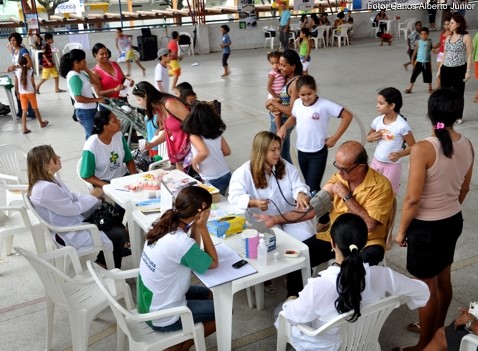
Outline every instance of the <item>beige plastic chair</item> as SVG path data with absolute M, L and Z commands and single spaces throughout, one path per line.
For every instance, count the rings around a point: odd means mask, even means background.
M 391 296 L 361 308 L 361 317 L 356 321 L 351 323 L 346 320 L 351 317 L 353 311 L 342 314 L 333 319 L 318 329 L 314 329 L 306 324 L 300 324 L 296 326 L 302 333 L 308 336 L 319 337 L 326 334 L 332 330 L 338 328 L 338 333 L 341 339 L 341 344 L 340 351 L 350 350 L 357 351 L 380 351 L 381 349 L 378 341 L 379 335 L 384 323 L 392 311 L 405 302 L 405 299 L 395 296 Z M 278 320 L 277 351 L 285 351 L 289 342 L 293 347 L 291 336 L 291 326 L 284 316 L 283 310 L 279 315 Z
M 125 344 L 125 336 L 128 337 L 129 350 L 139 351 L 162 350 L 190 339 L 194 340 L 195 349 L 199 351 L 206 351 L 204 335 L 204 329 L 202 323 L 194 324 L 191 311 L 186 306 L 176 307 L 161 311 L 143 314 L 139 314 L 136 309 L 127 309 L 118 303 L 113 290 L 105 283 L 105 278 L 113 280 L 115 282 L 124 282 L 125 279 L 130 278 L 137 277 L 138 273 L 138 269 L 123 271 L 117 270 L 111 271 L 107 271 L 96 264 L 88 261 L 87 266 L 103 297 L 105 296 L 116 318 L 118 325 L 117 337 L 118 343 L 118 350 L 123 349 Z M 179 313 L 183 328 L 181 331 L 163 333 L 155 331 L 145 322 L 148 321 L 171 316 L 178 315 Z
M 372 28 L 371 26 L 370 36 L 375 38 L 380 30 L 380 28 L 377 23 L 377 26 L 373 26 L 375 18 L 375 16 L 372 16 L 370 19 L 371 24 Z
M 169 157 L 167 151 L 167 146 L 166 142 L 164 142 L 159 145 L 158 146 L 158 155 L 162 157 L 162 160 L 151 163 L 148 168 L 148 171 L 151 171 L 161 167 L 165 164 L 169 162 Z M 159 138 L 161 135 L 161 133 L 165 133 L 163 129 L 158 136 Z
M 273 50 L 276 37 L 276 32 L 272 30 L 268 27 L 267 26 L 263 26 L 262 29 L 265 39 L 264 48 L 267 47 L 269 41 L 270 47 L 270 49 Z
M 37 213 L 30 200 L 28 195 L 24 194 L 24 200 L 27 207 L 35 216 L 39 221 L 43 230 L 43 242 L 38 242 L 37 252 L 43 253 L 51 250 L 55 248 L 62 248 L 64 247 L 52 239 L 51 233 L 66 233 L 76 231 L 86 230 L 90 232 L 93 242 L 93 247 L 89 248 L 83 248 L 80 250 L 76 250 L 78 256 L 80 257 L 93 254 L 97 255 L 101 251 L 103 251 L 107 268 L 111 269 L 115 268 L 112 251 L 108 251 L 103 245 L 101 240 L 99 231 L 96 225 L 88 223 L 72 226 L 60 227 L 52 225 L 46 221 Z
M 64 46 L 63 51 L 63 55 L 69 52 L 73 49 L 82 49 L 82 44 L 80 43 L 68 43 Z
M 401 37 L 401 33 L 403 33 L 405 40 L 407 39 L 409 34 L 411 34 L 414 29 L 415 22 L 417 21 L 416 18 L 410 18 L 404 22 L 402 22 L 398 23 L 397 30 L 397 38 L 399 38 Z
M 90 183 L 86 181 L 81 177 L 80 173 L 81 167 L 82 159 L 80 156 L 80 158 L 78 161 L 77 166 L 76 168 L 78 177 L 86 186 L 88 190 L 88 192 L 91 192 L 93 190 L 94 186 Z
M 61 249 L 49 252 L 38 256 L 22 248 L 15 247 L 15 251 L 27 259 L 39 277 L 45 291 L 47 306 L 47 331 L 46 350 L 51 350 L 54 310 L 56 306 L 62 307 L 68 312 L 70 323 L 72 342 L 72 347 L 74 351 L 86 351 L 88 347 L 89 324 L 95 319 L 98 313 L 108 307 L 108 303 L 96 284 L 91 278 L 88 271 L 83 271 L 77 255 L 75 249 L 71 247 L 65 247 Z M 73 268 L 74 272 L 74 276 L 69 276 L 63 271 L 57 268 L 57 266 L 51 263 L 58 259 L 69 262 Z M 131 301 L 125 286 L 118 286 L 117 290 L 122 292 L 117 296 L 125 299 L 127 304 Z
M 319 47 L 319 42 L 321 42 L 323 43 L 323 47 L 326 47 L 327 45 L 325 39 L 325 35 L 326 27 L 322 26 L 318 26 L 312 30 L 310 40 L 314 42 L 315 47 L 316 51 Z M 312 33 L 316 33 L 318 35 L 316 36 L 312 36 Z
M 22 206 L 0 206 L 0 263 L 4 262 L 2 255 L 4 243 L 6 244 L 5 249 L 5 256 L 11 255 L 13 251 L 13 236 L 19 234 L 23 234 L 27 232 L 31 233 L 35 243 L 36 248 L 38 251 L 38 246 L 41 248 L 38 244 L 38 240 L 43 241 L 42 237 L 43 233 L 40 224 L 35 217 L 30 218 L 26 209 Z
M 336 38 L 339 46 L 337 47 L 341 47 L 342 39 L 345 45 L 350 45 L 349 39 L 348 32 L 352 26 L 349 24 L 343 24 L 333 31 L 333 42 Z
M 0 146 L 0 188 L 5 189 L 6 205 L 9 206 L 14 204 L 17 205 L 23 205 L 22 192 L 28 190 L 27 171 L 27 152 L 18 145 L 5 144 Z
M 461 342 L 459 351 L 476 351 L 478 348 L 478 336 L 470 333 L 471 334 L 465 335 L 461 341 Z

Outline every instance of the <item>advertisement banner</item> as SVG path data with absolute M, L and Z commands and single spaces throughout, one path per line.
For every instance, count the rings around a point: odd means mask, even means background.
M 294 10 L 299 11 L 309 11 L 313 9 L 314 7 L 314 1 L 312 0 L 294 0 Z
M 257 25 L 256 11 L 255 6 L 253 0 L 239 0 L 238 6 L 239 20 L 239 29 L 254 29 Z
M 55 13 L 61 14 L 66 13 L 82 14 L 80 13 L 85 10 L 84 9 L 84 0 L 70 0 L 66 2 L 61 4 L 55 9 Z

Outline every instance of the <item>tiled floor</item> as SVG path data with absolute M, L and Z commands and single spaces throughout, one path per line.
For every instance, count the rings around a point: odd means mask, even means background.
M 378 47 L 379 41 L 372 39 L 355 40 L 350 47 L 320 49 L 312 51 L 312 61 L 309 71 L 318 81 L 320 95 L 334 100 L 344 105 L 353 112 L 356 118 L 341 140 L 353 139 L 361 140 L 376 115 L 376 94 L 379 89 L 390 86 L 405 90 L 411 74 L 403 70 L 402 64 L 407 59 L 404 40 L 395 40 L 392 46 Z M 187 57 L 183 62 L 183 74 L 180 81 L 188 80 L 201 100 L 219 99 L 222 103 L 222 115 L 228 127 L 225 135 L 232 149 L 232 155 L 227 158 L 232 170 L 248 159 L 253 136 L 260 130 L 268 129 L 269 123 L 265 108 L 267 74 L 270 69 L 264 49 L 233 51 L 230 60 L 232 75 L 223 80 L 220 53 L 203 56 Z M 23 259 L 12 255 L 5 264 L 0 265 L 0 350 L 44 350 L 46 314 L 42 288 L 36 275 Z M 30 134 L 24 136 L 9 116 L 0 118 L 0 142 L 20 145 L 27 150 L 33 146 L 46 143 L 51 145 L 62 158 L 62 178 L 74 191 L 87 191 L 76 175 L 76 166 L 84 140 L 83 128 L 71 120 L 72 109 L 67 93 L 55 94 L 52 80 L 42 85 L 42 93 L 38 98 L 41 113 L 51 124 L 42 130 L 34 120 L 29 122 Z M 463 206 L 465 226 L 457 247 L 452 276 L 454 295 L 448 319 L 453 319 L 458 307 L 477 299 L 478 279 L 476 273 L 478 266 L 477 246 L 475 237 L 478 220 L 475 216 L 478 203 L 477 183 L 475 176 L 472 181 L 471 190 Z M 266 294 L 265 311 L 248 309 L 244 291 L 235 295 L 233 323 L 233 349 L 238 350 L 274 350 L 276 337 L 272 313 L 274 308 L 286 295 L 279 278 L 275 283 L 279 290 L 273 295 Z M 405 95 L 402 113 L 408 118 L 416 139 L 420 140 L 430 134 L 431 128 L 426 116 L 427 86 L 418 80 L 413 94 Z M 404 326 L 417 318 L 417 313 L 402 306 L 390 316 L 382 332 L 380 340 L 383 350 L 389 350 L 392 346 L 410 345 L 416 342 L 416 336 L 405 331 Z M 90 350 L 114 350 L 116 346 L 115 321 L 111 312 L 106 310 L 93 322 L 90 332 Z M 478 87 L 477 81 L 473 80 L 466 84 L 464 123 L 456 129 L 477 143 L 478 105 L 471 102 L 474 92 Z M 55 318 L 55 330 L 53 336 L 53 350 L 69 349 L 71 343 L 67 314 L 58 308 Z M 387 255 L 389 266 L 405 273 L 405 250 L 395 247 Z M 15 237 L 15 244 L 34 250 L 32 240 L 27 235 Z M 404 160 L 403 184 L 399 198 L 399 214 L 407 177 L 407 160 Z M 155 62 L 149 61 L 144 63 L 147 69 L 147 79 L 152 82 Z M 209 350 L 215 350 L 216 340 L 214 334 L 206 340 Z M 334 168 L 328 166 L 324 180 L 332 174 Z M 374 147 L 371 143 L 365 146 L 371 156 Z M 134 78 L 140 80 L 139 72 L 133 66 Z M 130 267 L 130 260 L 125 259 L 124 269 Z M 7 102 L 1 91 L 0 101 Z M 65 89 L 65 81 L 61 79 L 61 87 Z M 336 149 L 331 149 L 329 161 Z M 336 123 L 331 123 L 331 129 L 336 128 Z M 431 37 L 436 41 L 437 31 Z

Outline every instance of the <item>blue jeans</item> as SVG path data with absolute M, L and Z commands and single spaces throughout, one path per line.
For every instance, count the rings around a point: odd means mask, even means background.
M 290 154 L 290 135 L 294 127 L 291 128 L 286 131 L 286 137 L 283 139 L 282 144 L 281 157 L 291 163 L 292 163 L 291 157 Z M 274 133 L 277 133 L 274 116 L 272 113 L 269 113 L 270 117 L 270 131 Z M 283 115 L 281 119 L 281 125 L 283 125 L 288 118 L 287 116 Z
M 305 182 L 309 187 L 311 191 L 315 190 L 319 191 L 321 189 L 320 186 L 325 169 L 327 160 L 328 152 L 327 146 L 324 146 L 321 150 L 311 153 L 306 152 L 298 151 L 298 160 L 301 171 L 304 177 Z
M 231 172 L 228 173 L 218 178 L 214 179 L 207 180 L 205 181 L 209 183 L 218 189 L 219 189 L 221 195 L 225 196 L 225 194 L 229 185 L 231 177 Z
M 200 286 L 191 286 L 186 294 L 187 303 L 187 307 L 191 310 L 194 322 L 197 323 L 211 321 L 215 321 L 214 306 L 214 301 L 209 299 L 209 291 L 206 287 Z M 172 324 L 168 326 L 163 327 L 151 326 L 156 331 L 165 332 L 169 332 L 181 330 L 182 326 L 181 319 Z
M 84 139 L 88 139 L 91 135 L 93 131 L 94 123 L 95 116 L 97 112 L 97 109 L 75 109 L 75 113 L 78 120 L 85 130 L 86 138 Z

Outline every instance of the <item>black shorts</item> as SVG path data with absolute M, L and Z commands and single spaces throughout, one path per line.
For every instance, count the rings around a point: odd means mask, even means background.
M 448 351 L 459 351 L 462 338 L 467 335 L 469 334 L 469 332 L 465 330 L 463 326 L 460 326 L 456 331 L 455 328 L 455 324 L 454 326 L 455 321 L 454 320 L 451 324 L 446 327 L 445 328 L 445 334 L 447 345 Z
M 457 241 L 462 232 L 463 226 L 463 220 L 462 213 L 460 212 L 450 217 L 445 219 L 434 221 L 426 221 L 415 219 L 412 220 L 406 234 L 408 243 L 407 256 L 407 271 L 416 277 L 424 279 L 435 277 L 447 267 L 453 263 L 455 249 Z

